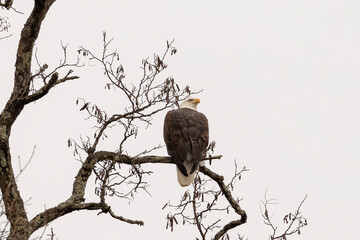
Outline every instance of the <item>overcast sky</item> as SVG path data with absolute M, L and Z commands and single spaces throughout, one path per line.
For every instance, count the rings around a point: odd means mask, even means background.
M 360 2 L 355 0 L 297 1 L 186 1 L 82 1 L 58 0 L 52 7 L 43 23 L 36 45 L 40 61 L 54 68 L 61 58 L 61 42 L 68 45 L 72 57 L 80 45 L 101 52 L 102 31 L 106 30 L 109 36 L 114 38 L 112 46 L 118 50 L 127 75 L 126 80 L 138 79 L 141 73 L 140 65 L 142 59 L 165 50 L 167 40 L 174 40 L 179 53 L 167 59 L 169 66 L 162 77 L 173 76 L 180 85 L 203 91 L 199 96 L 201 100 L 198 110 L 207 115 L 210 126 L 210 138 L 217 141 L 216 154 L 222 154 L 223 158 L 212 165 L 211 169 L 226 177 L 231 177 L 234 161 L 250 169 L 238 184 L 234 194 L 242 199 L 241 206 L 248 214 L 248 223 L 232 231 L 256 240 L 266 239 L 271 230 L 262 223 L 259 206 L 266 190 L 269 198 L 276 198 L 280 204 L 273 206 L 275 221 L 296 208 L 304 196 L 309 195 L 301 211 L 309 223 L 298 239 L 354 239 L 358 234 L 358 223 L 360 195 L 359 187 L 360 153 L 360 95 Z M 19 187 L 24 200 L 31 198 L 27 207 L 30 219 L 45 207 L 51 207 L 67 198 L 71 192 L 72 181 L 80 166 L 67 146 L 67 138 L 77 139 L 93 133 L 92 125 L 74 103 L 78 96 L 98 104 L 111 112 L 121 111 L 119 99 L 104 90 L 105 80 L 99 65 L 75 70 L 81 79 L 55 88 L 43 99 L 27 106 L 13 127 L 11 140 L 12 154 L 15 161 L 19 155 L 23 163 L 30 157 L 33 147 L 37 146 L 33 160 L 19 180 Z M 160 209 L 170 199 L 175 202 L 186 189 L 177 186 L 175 166 L 152 165 L 147 168 L 154 172 L 149 178 L 151 197 L 142 193 L 131 203 L 117 199 L 110 201 L 118 214 L 128 218 L 145 220 L 145 227 L 132 226 L 95 212 L 74 213 L 56 220 L 51 226 L 59 239 L 157 239 L 195 239 L 196 227 L 178 227 L 174 233 L 165 230 L 167 209 Z M 1 11 L 1 15 L 10 16 L 12 37 L 0 42 L 0 104 L 1 110 L 11 93 L 16 49 L 20 31 L 31 10 L 32 2 L 15 1 L 14 7 L 25 14 Z M 152 126 L 142 130 L 138 138 L 126 147 L 131 155 L 158 144 L 162 144 L 163 112 L 154 117 Z M 114 150 L 118 142 L 114 133 L 111 140 L 103 144 L 104 149 Z M 93 187 L 89 186 L 86 198 L 95 200 Z M 163 147 L 156 154 L 167 155 Z

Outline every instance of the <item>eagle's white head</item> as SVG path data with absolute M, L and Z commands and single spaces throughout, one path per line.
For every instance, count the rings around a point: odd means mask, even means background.
M 189 108 L 195 110 L 197 110 L 197 106 L 200 102 L 200 99 L 198 98 L 192 98 L 190 97 L 185 100 L 180 104 L 180 108 Z

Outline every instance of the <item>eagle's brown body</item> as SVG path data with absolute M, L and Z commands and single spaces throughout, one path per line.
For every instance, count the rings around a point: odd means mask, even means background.
M 172 110 L 167 113 L 164 124 L 164 138 L 168 153 L 171 157 L 173 161 L 177 166 L 178 170 L 178 179 L 181 186 L 186 186 L 191 184 L 193 180 L 200 161 L 206 157 L 206 151 L 209 140 L 209 134 L 208 121 L 204 114 L 201 113 L 189 108 L 181 108 L 176 110 Z

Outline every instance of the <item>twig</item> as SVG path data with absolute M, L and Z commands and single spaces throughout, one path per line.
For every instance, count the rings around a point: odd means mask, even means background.
M 15 180 L 19 179 L 18 178 L 28 166 L 32 160 L 35 153 L 36 147 L 36 145 L 34 145 L 33 150 L 29 159 L 26 163 L 24 167 L 22 169 L 21 164 L 20 156 L 19 158 L 18 156 L 19 168 L 20 170 L 18 174 L 16 175 Z
M 277 234 L 278 227 L 273 224 L 269 213 L 269 205 L 274 204 L 275 199 L 267 199 L 266 196 L 266 191 L 265 194 L 265 200 L 262 202 L 264 209 L 262 212 L 262 216 L 264 219 L 264 223 L 269 226 L 270 226 L 272 230 L 272 234 L 270 235 L 270 239 L 273 240 L 278 239 L 282 240 L 286 240 L 288 236 L 292 235 L 296 233 L 301 235 L 301 228 L 307 226 L 307 219 L 302 216 L 300 210 L 307 197 L 307 195 L 306 194 L 303 200 L 302 200 L 296 210 L 292 213 L 291 212 L 283 217 L 283 223 L 288 224 L 287 228 L 281 233 Z M 294 227 L 295 222 L 298 222 L 297 226 Z

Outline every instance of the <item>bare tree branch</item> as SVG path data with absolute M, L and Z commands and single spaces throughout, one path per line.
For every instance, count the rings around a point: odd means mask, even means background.
M 247 218 L 246 212 L 239 207 L 239 200 L 234 199 L 231 192 L 233 191 L 235 182 L 234 177 L 231 180 L 229 184 L 224 184 L 224 177 L 215 173 L 205 166 L 200 166 L 199 171 L 209 178 L 203 178 L 198 174 L 193 183 L 193 192 L 186 191 L 182 197 L 180 203 L 175 205 L 168 203 L 162 208 L 169 207 L 177 211 L 173 214 L 167 214 L 167 229 L 169 226 L 172 231 L 175 224 L 178 222 L 177 218 L 180 217 L 183 219 L 183 223 L 195 224 L 202 240 L 209 239 L 208 234 L 216 229 L 220 229 L 215 234 L 212 239 L 230 239 L 228 231 L 245 223 Z M 218 216 L 221 211 L 228 214 L 230 209 L 232 209 L 241 217 L 240 219 L 231 221 L 227 223 L 216 217 L 214 220 L 205 222 L 206 217 L 212 212 L 220 212 L 213 216 Z M 245 167 L 239 172 L 235 166 L 234 176 L 239 179 L 242 173 L 249 170 Z M 220 206 L 221 202 L 218 200 L 223 196 L 228 204 L 227 206 Z M 210 187 L 210 181 L 215 181 L 219 188 L 219 190 Z M 188 207 L 192 209 L 192 216 L 189 215 L 186 210 Z
M 85 201 L 84 196 L 86 184 L 89 177 L 95 164 L 101 161 L 110 160 L 115 163 L 120 163 L 132 165 L 136 164 L 153 163 L 172 163 L 171 159 L 170 157 L 148 156 L 134 158 L 118 153 L 100 151 L 88 156 L 76 177 L 73 186 L 73 191 L 71 197 L 67 200 L 52 208 L 46 210 L 42 213 L 39 214 L 30 221 L 31 228 L 35 230 L 44 226 L 55 219 L 74 211 L 83 210 L 101 210 L 105 213 L 109 213 L 113 217 L 117 219 L 128 223 L 141 225 L 145 224 L 141 221 L 137 220 L 132 220 L 116 215 L 106 203 L 103 199 L 98 203 L 81 203 Z
M 61 216 L 65 215 L 74 211 L 85 210 L 101 210 L 102 208 L 103 207 L 101 203 L 75 203 L 70 200 L 67 200 L 52 208 L 48 209 L 41 213 L 35 216 L 29 223 L 31 229 L 35 229 L 33 231 L 38 229 L 44 226 L 50 222 L 60 217 Z
M 242 223 L 245 223 L 247 219 L 247 216 L 245 211 L 241 209 L 241 208 L 238 203 L 232 196 L 231 192 L 228 187 L 224 184 L 224 177 L 213 172 L 211 170 L 204 166 L 200 166 L 199 171 L 208 176 L 216 182 L 220 188 L 222 192 L 230 204 L 237 214 L 241 216 Z
M 285 215 L 283 219 L 283 222 L 288 225 L 282 233 L 278 233 L 278 226 L 274 225 L 271 218 L 269 211 L 269 206 L 276 203 L 276 199 L 267 199 L 266 195 L 266 191 L 265 194 L 265 200 L 261 202 L 263 208 L 261 213 L 264 220 L 264 223 L 269 226 L 272 230 L 272 234 L 268 237 L 272 240 L 278 239 L 283 240 L 285 240 L 290 236 L 296 233 L 300 235 L 301 233 L 301 229 L 306 226 L 307 226 L 307 219 L 302 216 L 300 210 L 307 197 L 307 194 L 304 198 L 300 203 L 296 210 L 295 211 Z

